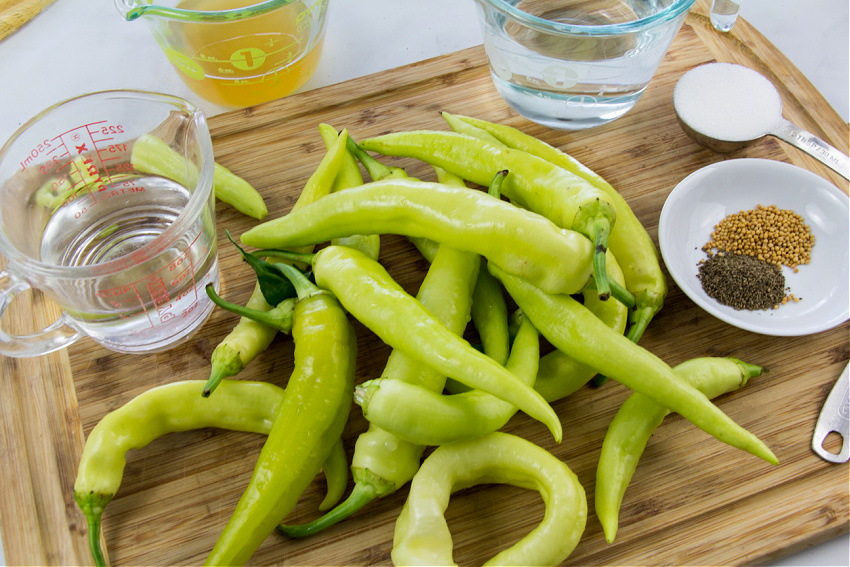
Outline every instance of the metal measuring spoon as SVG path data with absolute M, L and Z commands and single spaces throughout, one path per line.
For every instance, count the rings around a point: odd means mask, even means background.
M 812 443 L 813 450 L 825 460 L 836 463 L 842 463 L 850 460 L 850 397 L 850 377 L 848 377 L 848 367 L 845 368 L 827 398 L 816 425 Z M 842 439 L 842 445 L 839 453 L 834 454 L 823 447 L 824 440 L 832 432 L 839 434 Z
M 850 180 L 850 158 L 813 134 L 791 123 L 782 116 L 782 103 L 779 93 L 769 80 L 757 72 L 741 65 L 725 63 L 711 63 L 699 66 L 687 72 L 680 78 L 674 90 L 674 107 L 681 126 L 692 139 L 702 146 L 720 153 L 730 152 L 752 143 L 768 135 L 774 136 L 806 152 L 834 170 L 845 178 Z

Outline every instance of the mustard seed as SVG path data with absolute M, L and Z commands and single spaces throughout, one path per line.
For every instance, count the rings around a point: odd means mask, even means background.
M 796 270 L 797 266 L 810 263 L 814 238 L 808 226 L 800 215 L 790 210 L 780 209 L 774 205 L 764 206 L 760 204 L 754 209 L 741 211 L 727 216 L 716 225 L 711 233 L 709 241 L 703 246 L 703 250 L 709 254 L 721 252 L 749 255 L 780 266 L 784 264 Z
M 712 230 L 709 241 L 702 248 L 708 255 L 708 259 L 700 263 L 699 277 L 707 294 L 721 303 L 739 309 L 777 309 L 790 301 L 799 302 L 799 298 L 787 293 L 784 276 L 781 271 L 783 265 L 789 266 L 795 274 L 799 272 L 799 266 L 810 262 L 814 238 L 808 226 L 800 215 L 790 210 L 780 209 L 774 205 L 766 206 L 759 204 L 755 209 L 739 211 L 724 218 Z

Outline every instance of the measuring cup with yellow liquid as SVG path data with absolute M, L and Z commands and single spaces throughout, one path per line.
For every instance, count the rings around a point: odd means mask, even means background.
M 255 0 L 164 0 L 156 5 L 144 0 L 115 0 L 116 7 L 127 21 L 142 20 L 146 22 L 165 54 L 187 86 L 204 99 L 223 106 L 244 107 L 276 99 L 292 93 L 304 85 L 318 67 L 326 26 L 328 0 L 268 0 L 260 3 Z

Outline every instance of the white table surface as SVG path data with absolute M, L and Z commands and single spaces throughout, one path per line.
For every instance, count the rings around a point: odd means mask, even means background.
M 40 15 L 0 43 L 0 143 L 6 140 L 20 125 L 45 107 L 79 94 L 103 89 L 132 88 L 162 92 L 186 98 L 212 116 L 229 110 L 206 102 L 187 89 L 170 67 L 143 22 L 125 23 L 108 0 L 57 0 Z M 473 0 L 331 0 L 328 29 L 323 58 L 315 75 L 302 90 L 313 89 L 477 45 L 482 41 Z M 756 27 L 808 77 L 845 121 L 849 121 L 850 52 L 848 0 L 743 0 L 741 16 Z M 850 565 L 850 538 L 843 536 L 774 563 L 778 566 Z M 5 564 L 0 541 L 0 566 Z

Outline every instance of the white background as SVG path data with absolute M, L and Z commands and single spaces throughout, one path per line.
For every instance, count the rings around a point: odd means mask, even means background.
M 22 123 L 47 106 L 79 94 L 103 89 L 132 88 L 157 91 L 180 96 L 196 104 L 211 116 L 227 110 L 207 103 L 188 90 L 170 67 L 143 22 L 125 23 L 109 0 L 57 0 L 40 15 L 0 43 L 0 144 L 8 138 Z M 323 58 L 315 75 L 302 90 L 313 89 L 480 44 L 482 40 L 473 0 L 331 0 L 329 22 Z M 755 26 L 810 79 L 844 120 L 848 122 L 850 54 L 848 0 L 743 0 L 741 16 Z M 776 563 L 780 565 L 849 565 L 848 537 L 842 537 Z M 0 544 L 0 566 L 5 564 Z

